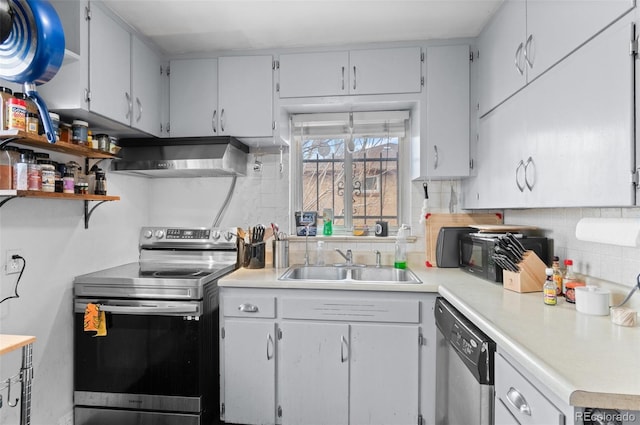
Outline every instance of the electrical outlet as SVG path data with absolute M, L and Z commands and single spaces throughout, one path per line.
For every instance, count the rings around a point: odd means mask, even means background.
M 22 256 L 22 250 L 15 249 L 6 251 L 5 272 L 6 275 L 18 273 L 22 270 L 23 265 L 23 261 L 19 259 L 15 259 L 11 258 L 15 255 L 19 255 Z

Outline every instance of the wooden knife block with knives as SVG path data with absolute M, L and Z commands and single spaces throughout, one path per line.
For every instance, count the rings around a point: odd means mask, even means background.
M 517 264 L 520 272 L 514 272 L 503 269 L 503 288 L 520 293 L 535 292 L 541 292 L 546 278 L 545 271 L 547 267 L 544 262 L 540 259 L 534 251 L 527 251 L 522 256 L 522 260 Z

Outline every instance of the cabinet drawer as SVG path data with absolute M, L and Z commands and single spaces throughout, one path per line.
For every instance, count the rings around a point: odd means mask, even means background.
M 235 296 L 226 296 L 222 298 L 223 313 L 225 317 L 244 317 L 267 318 L 275 318 L 275 314 L 276 310 L 275 305 L 275 297 L 271 296 L 242 296 L 239 295 Z
M 404 323 L 419 323 L 420 317 L 420 303 L 416 300 L 396 300 L 354 299 L 315 298 L 285 297 L 282 301 L 282 318 L 287 319 L 308 319 L 346 321 L 366 321 Z
M 519 423 L 525 425 L 541 424 L 548 425 L 559 424 L 564 424 L 564 415 L 531 383 L 513 366 L 498 353 L 495 357 L 495 390 L 496 404 L 502 403 Z

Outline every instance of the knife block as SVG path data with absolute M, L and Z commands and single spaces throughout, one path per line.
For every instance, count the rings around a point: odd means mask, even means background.
M 523 255 L 522 261 L 518 263 L 519 272 L 514 272 L 503 269 L 503 288 L 520 293 L 535 292 L 541 292 L 546 278 L 545 270 L 548 266 L 538 257 L 534 251 L 526 251 Z

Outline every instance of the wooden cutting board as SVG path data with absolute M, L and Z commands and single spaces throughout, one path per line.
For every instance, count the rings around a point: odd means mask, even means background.
M 426 263 L 427 267 L 436 267 L 436 247 L 438 235 L 441 227 L 462 227 L 472 225 L 497 225 L 503 223 L 503 218 L 501 213 L 485 213 L 469 214 L 463 213 L 455 214 L 435 213 L 433 214 L 427 214 L 426 219 L 425 243 L 426 251 Z

